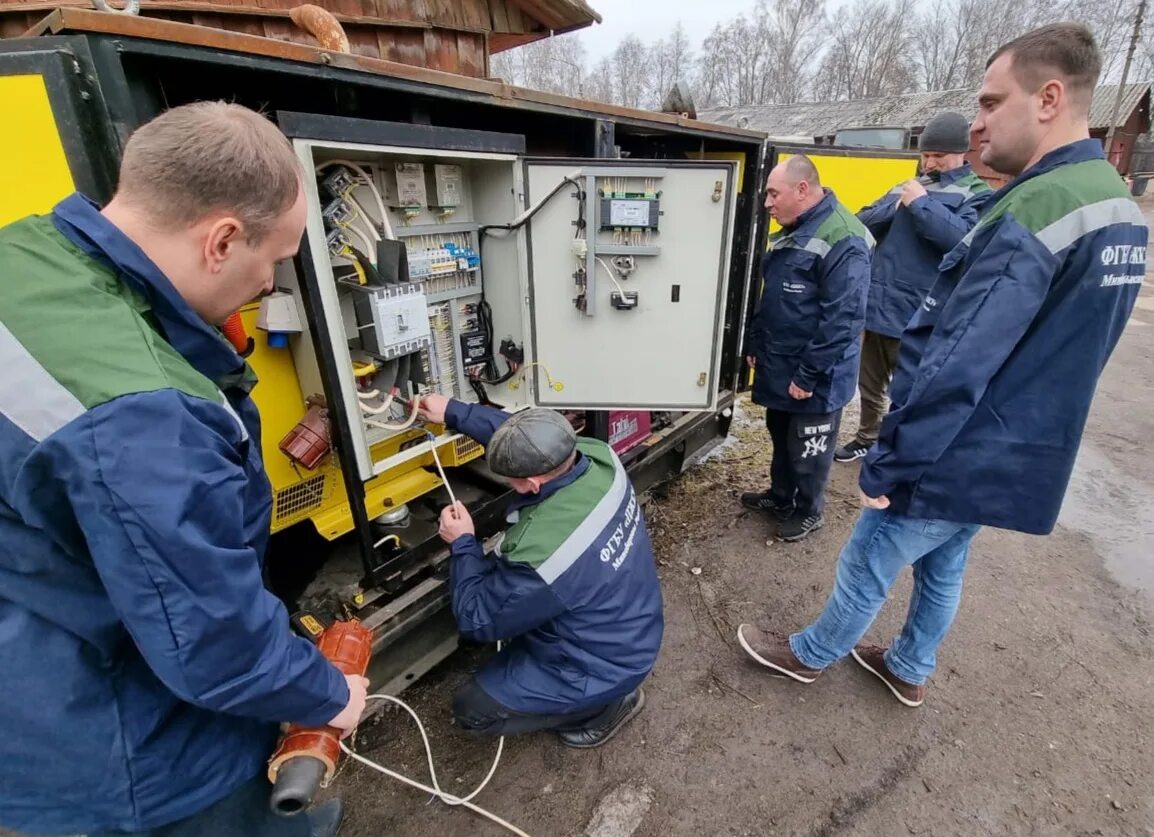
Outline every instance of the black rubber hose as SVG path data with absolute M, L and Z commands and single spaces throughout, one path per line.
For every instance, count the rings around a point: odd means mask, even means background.
M 286 761 L 280 765 L 270 798 L 270 809 L 274 814 L 286 817 L 295 816 L 308 808 L 320 787 L 326 771 L 326 766 L 321 760 L 311 756 L 297 756 Z

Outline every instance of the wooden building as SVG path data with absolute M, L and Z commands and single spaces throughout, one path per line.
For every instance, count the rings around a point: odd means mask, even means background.
M 314 0 L 341 24 L 353 54 L 479 78 L 488 76 L 491 54 L 545 37 L 586 27 L 602 19 L 584 0 Z M 139 0 L 139 16 L 192 24 L 314 46 L 318 41 L 290 18 L 290 10 L 305 0 Z M 17 37 L 35 29 L 52 10 L 60 8 L 92 9 L 92 0 L 0 0 L 0 38 Z

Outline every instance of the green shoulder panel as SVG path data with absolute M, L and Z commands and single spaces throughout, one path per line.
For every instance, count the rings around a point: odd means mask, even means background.
M 1082 207 L 1113 199 L 1131 197 L 1115 168 L 1103 159 L 1095 159 L 1058 167 L 1050 171 L 1032 178 L 1009 192 L 984 214 L 980 226 L 984 226 L 1009 213 L 1030 232 L 1037 233 Z
M 961 186 L 969 190 L 973 195 L 984 194 L 992 191 L 992 189 L 986 181 L 973 172 L 969 173 L 956 181 L 956 185 Z
M 127 394 L 171 388 L 216 402 L 222 399 L 216 386 L 199 373 L 148 324 L 149 305 L 119 280 L 116 274 L 75 247 L 55 227 L 48 215 L 18 221 L 0 230 L 0 274 L 5 285 L 0 297 L 0 319 L 26 352 L 87 409 Z
M 839 201 L 832 212 L 819 226 L 814 236 L 827 243 L 831 249 L 847 237 L 858 237 L 869 244 L 873 240 L 871 235 L 865 226 L 858 218 L 843 205 Z
M 537 505 L 521 510 L 519 519 L 506 533 L 500 548 L 501 553 L 507 560 L 538 568 L 555 552 L 589 515 L 609 490 L 615 477 L 615 463 L 609 446 L 597 440 L 583 438 L 578 441 L 578 450 L 590 460 L 589 470 L 575 481 Z

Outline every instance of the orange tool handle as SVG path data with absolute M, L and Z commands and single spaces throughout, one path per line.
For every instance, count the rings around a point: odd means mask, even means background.
M 324 777 L 321 785 L 325 787 L 332 778 L 339 756 L 340 731 L 330 726 L 314 727 L 292 724 L 285 732 L 269 763 L 268 778 L 275 785 L 281 766 L 290 759 L 304 756 L 317 759 L 324 764 Z M 335 623 L 324 631 L 318 643 L 318 650 L 344 675 L 366 675 L 372 652 L 372 632 L 356 620 Z

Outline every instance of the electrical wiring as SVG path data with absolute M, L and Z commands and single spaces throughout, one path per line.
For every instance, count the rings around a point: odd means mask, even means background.
M 394 779 L 438 798 L 447 805 L 465 807 L 481 815 L 519 837 L 530 837 L 527 833 L 496 815 L 475 804 L 471 801 L 485 788 L 494 775 L 503 752 L 504 737 L 500 738 L 495 758 L 491 767 L 485 778 L 477 788 L 465 797 L 458 797 L 443 790 L 437 781 L 431 748 L 424 726 L 416 712 L 401 699 L 385 694 L 368 695 L 366 700 L 383 700 L 399 706 L 407 712 L 417 724 L 425 749 L 432 787 L 426 785 L 389 769 L 358 754 L 341 741 L 340 745 L 343 752 L 355 761 Z
M 350 195 L 348 199 L 355 219 L 362 221 L 364 224 L 364 228 L 357 228 L 362 230 L 367 229 L 372 240 L 377 241 L 381 241 L 381 236 L 367 214 L 359 203 Z
M 599 257 L 595 257 L 597 262 L 608 274 L 611 280 L 623 298 L 625 297 L 625 291 L 618 281 L 613 271 L 605 261 Z
M 352 227 L 346 224 L 339 227 L 342 231 L 355 237 L 363 244 L 365 253 L 374 253 L 376 248 L 373 243 L 362 231 L 357 228 Z M 366 256 L 370 262 L 375 265 L 375 261 L 370 257 Z
M 316 167 L 316 171 L 319 172 L 336 165 L 343 165 L 359 175 L 370 190 L 377 205 L 386 230 L 390 233 L 389 238 L 395 238 L 391 233 L 387 219 L 387 210 L 380 192 L 375 185 L 369 172 L 360 164 L 344 159 L 337 159 L 324 162 Z
M 364 418 L 366 423 L 379 428 L 391 431 L 401 431 L 406 430 L 413 426 L 418 416 L 419 398 L 413 397 L 411 383 L 408 388 L 410 398 L 411 408 L 410 413 L 403 423 L 397 424 L 387 422 L 374 419 Z M 395 394 L 399 391 L 395 386 L 393 390 L 386 402 L 386 408 L 391 406 Z M 362 403 L 362 409 L 365 407 Z
M 561 381 L 554 379 L 545 365 L 540 362 L 534 361 L 519 367 L 518 371 L 521 375 L 523 381 L 527 373 L 528 369 L 535 366 L 541 369 L 544 372 L 549 388 L 557 392 L 564 390 L 564 385 Z M 520 387 L 521 381 L 516 381 L 509 384 L 509 388 L 515 390 Z

